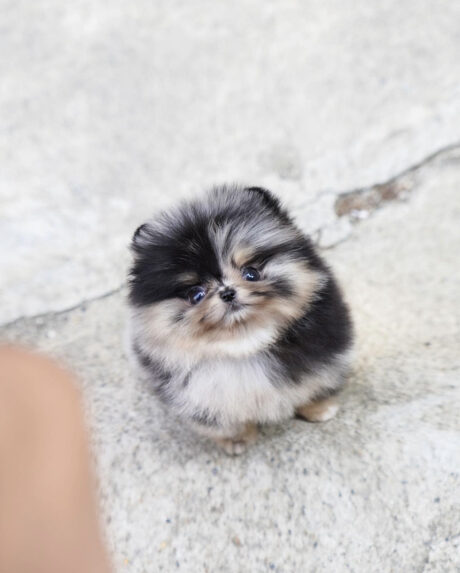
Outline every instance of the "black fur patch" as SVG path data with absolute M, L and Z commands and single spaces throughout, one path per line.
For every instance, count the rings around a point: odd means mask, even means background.
M 211 415 L 209 411 L 205 409 L 202 411 L 198 411 L 191 416 L 191 418 L 195 423 L 209 427 L 215 427 L 219 425 L 217 417 L 215 415 Z
M 160 362 L 154 360 L 140 349 L 140 348 L 135 342 L 133 345 L 133 349 L 143 367 L 151 373 L 152 377 L 153 389 L 158 396 L 164 403 L 168 403 L 169 399 L 167 389 L 172 377 L 172 374 L 162 366 Z
M 332 274 L 328 270 L 328 280 L 319 293 L 317 298 L 302 317 L 288 327 L 278 340 L 271 346 L 269 353 L 280 367 L 282 379 L 298 383 L 302 381 L 304 374 L 314 373 L 318 370 L 318 366 L 330 364 L 339 355 L 343 353 L 351 347 L 353 338 L 352 325 L 347 306 L 344 302 L 338 286 Z M 274 374 L 274 381 L 279 382 L 280 378 Z
M 183 210 L 178 221 L 172 221 L 163 228 L 157 228 L 147 224 L 140 227 L 133 238 L 132 248 L 135 253 L 135 261 L 131 270 L 130 291 L 130 301 L 137 306 L 147 305 L 170 298 L 179 297 L 185 298 L 189 285 L 180 280 L 180 276 L 189 271 L 197 273 L 204 280 L 211 278 L 221 279 L 221 271 L 213 245 L 209 236 L 209 220 L 204 212 L 188 212 Z

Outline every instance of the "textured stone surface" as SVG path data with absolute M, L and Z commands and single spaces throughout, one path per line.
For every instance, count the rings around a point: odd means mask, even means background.
M 0 244 L 0 322 L 76 306 L 72 311 L 23 319 L 3 329 L 0 337 L 29 343 L 65 360 L 81 378 L 93 433 L 108 538 L 120 573 L 172 572 L 374 572 L 390 571 L 448 573 L 460 570 L 459 442 L 460 251 L 460 154 L 451 151 L 395 183 L 411 187 L 407 196 L 386 204 L 373 188 L 460 138 L 459 1 L 365 2 L 273 0 L 124 2 L 35 0 L 3 1 L 0 39 Z M 152 210 L 216 182 L 233 180 L 270 186 L 293 208 L 300 224 L 329 250 L 326 256 L 341 278 L 357 324 L 356 364 L 338 418 L 325 425 L 309 425 L 297 420 L 264 430 L 262 439 L 243 458 L 231 459 L 169 420 L 146 389 L 133 381 L 123 349 L 124 309 L 122 291 L 83 305 L 81 301 L 117 290 L 124 280 L 128 258 L 126 246 L 133 229 Z M 369 189 L 354 196 L 348 214 L 337 219 L 337 195 L 357 188 Z
M 460 273 L 458 254 L 460 247 L 460 154 L 452 151 L 418 172 L 408 202 L 387 204 L 356 226 L 351 238 L 325 253 L 342 281 L 356 321 L 357 343 L 353 375 L 343 397 L 343 409 L 335 420 L 320 426 L 293 420 L 280 427 L 266 428 L 260 441 L 241 458 L 232 459 L 179 426 L 163 412 L 146 389 L 133 381 L 123 349 L 123 292 L 64 313 L 22 320 L 4 329 L 3 336 L 28 342 L 63 358 L 80 376 L 91 422 L 108 534 L 119 572 L 146 573 L 179 571 L 228 572 L 387 572 L 454 573 L 460 569 L 459 543 L 460 431 L 459 415 Z
M 123 1 L 3 0 L 0 39 L 0 165 L 1 321 L 69 307 L 118 287 L 123 281 L 127 257 L 126 246 L 133 229 L 151 210 L 215 182 L 236 181 L 270 185 L 293 205 L 306 228 L 316 232 L 323 225 L 322 244 L 328 246 L 344 238 L 350 230 L 346 221 L 336 222 L 331 207 L 335 193 L 382 182 L 441 147 L 460 139 L 459 1 L 373 2 L 258 0 L 215 2 L 211 0 Z

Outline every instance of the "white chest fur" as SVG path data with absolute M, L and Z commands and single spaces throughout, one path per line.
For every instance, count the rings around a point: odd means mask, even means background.
M 248 359 L 211 361 L 199 364 L 193 369 L 184 388 L 183 377 L 170 381 L 176 387 L 174 405 L 186 416 L 198 411 L 205 411 L 210 416 L 215 416 L 223 426 L 232 425 L 248 421 L 261 422 L 276 422 L 292 416 L 296 407 L 306 401 L 311 391 L 305 384 L 291 386 L 288 382 L 279 386 L 271 381 L 267 374 L 270 364 L 262 358 L 253 357 Z

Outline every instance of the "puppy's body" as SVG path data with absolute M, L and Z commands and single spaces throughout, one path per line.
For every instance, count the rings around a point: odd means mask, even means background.
M 254 437 L 254 424 L 277 422 L 298 413 L 319 421 L 332 413 L 330 402 L 322 411 L 318 404 L 336 393 L 342 385 L 351 343 L 351 325 L 347 309 L 331 272 L 316 253 L 310 242 L 296 227 L 288 215 L 270 193 L 258 188 L 241 189 L 217 188 L 201 199 L 164 214 L 139 228 L 132 241 L 135 259 L 131 274 L 132 346 L 141 366 L 155 388 L 159 397 L 172 411 L 199 431 L 220 441 L 229 452 L 237 453 L 248 436 Z M 313 403 L 316 414 L 309 416 Z

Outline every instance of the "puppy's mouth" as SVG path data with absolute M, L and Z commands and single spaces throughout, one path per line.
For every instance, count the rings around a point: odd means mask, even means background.
M 237 300 L 234 300 L 229 303 L 227 303 L 226 314 L 230 314 L 241 310 L 247 306 Z
M 231 323 L 236 323 L 243 322 L 247 318 L 247 314 L 246 309 L 247 305 L 236 300 L 227 304 L 227 308 L 226 308 L 224 317 Z

